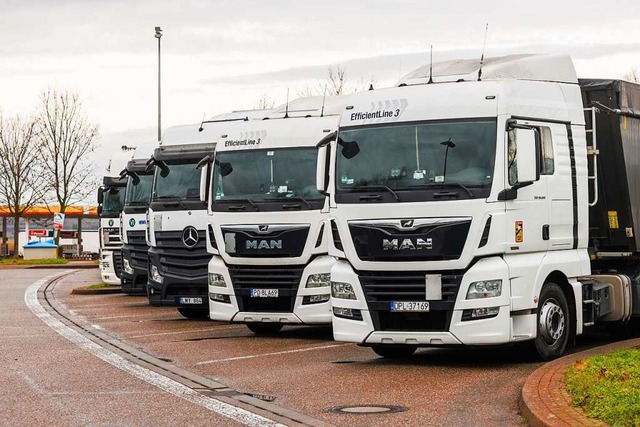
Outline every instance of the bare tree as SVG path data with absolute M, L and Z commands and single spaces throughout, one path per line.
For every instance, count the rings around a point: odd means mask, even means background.
M 271 97 L 265 93 L 262 93 L 257 103 L 254 107 L 256 109 L 260 110 L 271 109 L 273 108 L 275 104 L 275 100 Z
M 0 201 L 6 204 L 13 219 L 14 233 L 14 257 L 18 257 L 19 231 L 19 220 L 27 210 L 37 203 L 41 201 L 45 190 L 45 180 L 43 172 L 43 159 L 36 141 L 37 127 L 37 120 L 33 118 L 23 118 L 18 116 L 8 119 L 0 118 Z
M 640 74 L 638 71 L 637 67 L 632 67 L 630 71 L 625 74 L 624 74 L 622 78 L 627 81 L 634 83 L 640 83 Z
M 299 97 L 303 97 L 324 96 L 322 95 L 333 96 L 358 92 L 366 90 L 373 84 L 373 77 L 368 81 L 361 77 L 357 83 L 350 82 L 347 78 L 346 67 L 340 64 L 333 64 L 328 67 L 327 72 L 327 78 L 323 80 L 318 80 L 315 86 L 308 83 L 296 92 Z
M 328 75 L 326 87 L 327 87 L 327 95 L 340 95 L 344 93 L 346 81 L 346 68 L 339 64 L 338 64 L 328 66 Z
M 98 135 L 98 126 L 89 122 L 86 115 L 83 111 L 79 95 L 75 93 L 50 88 L 40 93 L 40 104 L 38 114 L 39 141 L 40 148 L 45 159 L 44 170 L 53 199 L 59 206 L 62 213 L 71 204 L 86 200 L 88 196 L 94 192 L 98 185 L 94 164 L 88 156 L 96 150 L 96 144 L 95 140 Z

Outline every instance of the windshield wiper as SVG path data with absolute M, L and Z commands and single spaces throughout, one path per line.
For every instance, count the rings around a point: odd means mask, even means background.
M 311 204 L 310 204 L 308 200 L 307 200 L 301 196 L 290 196 L 292 197 L 287 197 L 279 200 L 287 201 L 290 200 L 297 200 L 301 201 L 305 204 L 306 204 L 309 209 L 313 209 Z
M 169 204 L 164 201 L 171 201 L 176 203 L 170 203 L 172 204 L 176 204 L 185 207 L 183 202 L 181 198 L 177 196 L 159 196 L 155 197 L 155 201 L 158 201 L 166 205 Z
M 395 200 L 399 202 L 400 200 L 399 196 L 396 191 L 385 185 L 373 185 L 369 186 L 361 186 L 350 189 L 348 190 L 351 191 L 360 191 L 365 190 L 363 191 L 379 189 L 385 190 L 392 194 Z
M 435 183 L 422 184 L 424 185 L 416 186 L 411 186 L 410 188 L 421 188 L 436 187 L 436 186 L 443 187 L 451 187 L 451 186 L 460 188 L 466 192 L 471 198 L 475 197 L 474 194 L 469 188 L 462 184 L 457 182 L 445 182 L 437 183 L 433 182 Z
M 248 198 L 241 198 L 237 199 L 227 199 L 221 200 L 219 201 L 228 202 L 247 202 L 256 210 L 254 211 L 258 211 L 260 210 L 258 204 L 257 204 L 252 200 Z

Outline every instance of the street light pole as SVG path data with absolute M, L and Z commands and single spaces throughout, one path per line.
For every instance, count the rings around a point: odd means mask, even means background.
M 158 40 L 158 129 L 157 140 L 160 141 L 161 139 L 161 43 L 162 31 L 161 27 L 155 27 L 155 36 Z

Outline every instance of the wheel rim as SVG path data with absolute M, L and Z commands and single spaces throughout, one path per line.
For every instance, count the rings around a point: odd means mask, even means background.
M 540 314 L 539 329 L 544 339 L 548 344 L 553 345 L 561 339 L 565 331 L 565 316 L 563 310 L 555 299 L 549 298 L 551 299 L 546 300 L 542 307 Z

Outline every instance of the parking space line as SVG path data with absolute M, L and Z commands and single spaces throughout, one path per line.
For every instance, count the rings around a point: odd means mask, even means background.
M 70 272 L 69 269 L 65 271 L 46 277 L 31 284 L 27 289 L 24 296 L 24 301 L 28 308 L 41 320 L 56 332 L 77 346 L 115 367 L 134 376 L 175 396 L 248 426 L 256 426 L 285 427 L 284 425 L 257 414 L 214 398 L 206 396 L 170 378 L 136 364 L 109 350 L 95 343 L 51 315 L 40 303 L 38 299 L 38 292 L 47 282 Z
M 164 332 L 144 334 L 131 336 L 127 338 L 142 338 L 154 336 L 158 336 L 178 334 L 196 333 L 203 332 L 208 332 L 225 330 L 234 329 L 238 327 L 230 327 L 226 326 L 228 327 L 223 327 L 203 329 L 188 330 L 178 331 Z
M 342 344 L 334 344 L 322 346 L 309 347 L 300 349 L 291 350 L 276 352 L 242 356 L 199 362 L 195 365 L 201 365 L 217 363 L 249 359 L 261 357 L 280 355 L 294 353 L 325 349 L 339 347 L 343 346 L 350 345 L 351 344 L 347 343 Z

